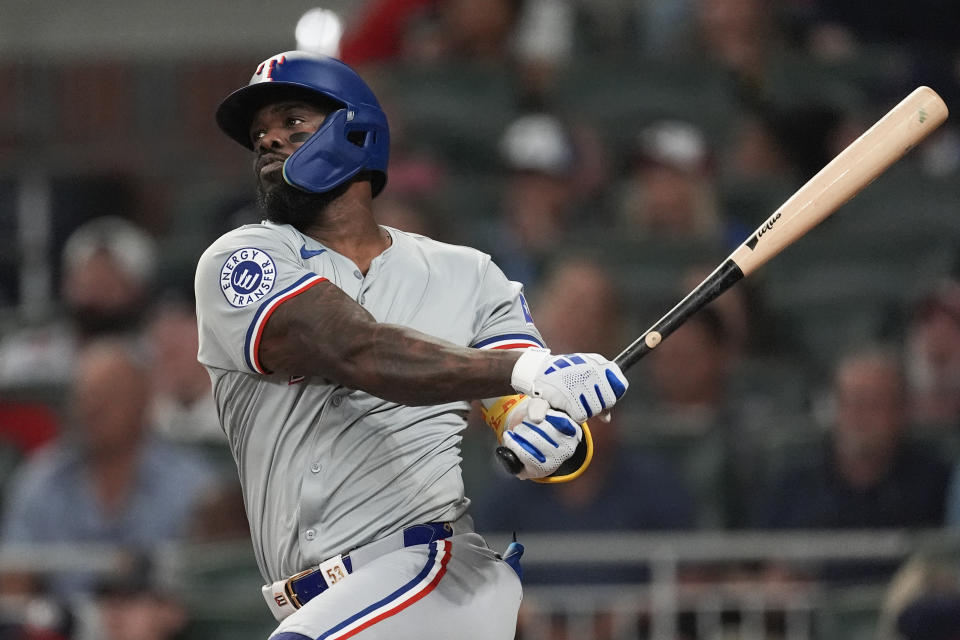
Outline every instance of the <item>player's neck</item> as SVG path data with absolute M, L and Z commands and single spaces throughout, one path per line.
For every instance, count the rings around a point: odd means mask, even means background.
M 368 182 L 355 182 L 341 196 L 330 202 L 313 224 L 306 228 L 303 232 L 330 249 L 351 259 L 363 273 L 366 273 L 372 260 L 389 246 L 391 242 L 390 235 L 376 223 L 372 211 L 372 199 Z

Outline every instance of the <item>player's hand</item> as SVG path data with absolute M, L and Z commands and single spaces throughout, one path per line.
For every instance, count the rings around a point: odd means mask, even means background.
M 535 398 L 542 398 L 552 407 L 567 414 L 578 423 L 611 409 L 630 385 L 618 365 L 598 354 L 578 353 L 563 355 L 551 355 L 548 350 L 528 349 L 523 353 L 514 366 L 511 384 L 519 392 Z
M 523 469 L 515 475 L 520 479 L 543 478 L 548 476 L 558 469 L 562 463 L 573 455 L 583 435 L 582 428 L 570 416 L 563 412 L 549 409 L 541 422 L 537 423 L 527 419 L 503 433 L 502 444 L 513 452 L 523 464 Z
M 515 427 L 525 420 L 532 422 L 536 424 L 543 421 L 549 408 L 549 404 L 541 398 L 533 398 L 523 395 L 515 395 L 481 401 L 481 412 L 485 421 L 496 434 L 498 442 L 502 443 L 505 431 Z

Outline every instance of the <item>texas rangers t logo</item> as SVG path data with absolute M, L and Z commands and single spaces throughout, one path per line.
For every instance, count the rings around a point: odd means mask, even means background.
M 261 250 L 253 248 L 242 248 L 232 253 L 223 264 L 220 274 L 220 281 L 221 289 L 228 303 L 237 308 L 244 307 L 260 300 L 271 291 L 275 283 L 276 271 L 275 264 L 270 256 Z
M 284 56 L 280 56 L 269 59 L 270 60 L 260 64 L 257 69 L 255 75 L 261 75 L 266 65 L 266 74 L 263 80 L 266 81 L 273 81 L 272 73 L 277 65 L 281 65 L 286 61 Z

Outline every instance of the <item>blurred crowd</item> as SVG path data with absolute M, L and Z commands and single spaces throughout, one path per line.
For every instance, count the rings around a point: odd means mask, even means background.
M 349 17 L 336 54 L 369 78 L 389 115 L 393 143 L 388 186 L 374 204 L 379 223 L 482 249 L 525 288 L 536 324 L 554 351 L 596 351 L 611 358 L 700 281 L 792 192 L 917 84 L 932 85 L 951 106 L 960 105 L 960 5 L 924 0 L 871 4 L 844 0 L 366 0 Z M 59 166 L 45 169 L 47 197 L 36 199 L 17 174 L 0 179 L 0 191 L 19 204 L 0 207 L 10 244 L 0 274 L 0 559 L 32 544 L 113 545 L 130 553 L 130 563 L 106 576 L 70 567 L 32 573 L 22 562 L 0 575 L 1 611 L 0 638 L 166 639 L 188 637 L 190 604 L 150 563 L 150 554 L 170 542 L 202 544 L 248 540 L 243 505 L 204 369 L 198 363 L 191 273 L 201 250 L 229 227 L 258 220 L 245 162 L 215 130 L 213 108 L 270 50 L 210 62 L 217 74 L 153 70 L 179 78 L 160 132 L 148 124 L 158 108 L 126 95 L 140 70 L 97 61 L 114 73 L 90 73 L 91 92 L 107 92 L 109 109 L 63 89 L 59 128 L 36 142 Z M 597 458 L 581 480 L 558 486 L 519 484 L 494 466 L 493 437 L 475 415 L 463 437 L 464 477 L 481 531 L 681 531 L 925 529 L 960 527 L 960 147 L 960 125 L 951 121 L 823 226 L 689 320 L 631 372 L 632 392 L 610 423 L 592 424 Z M 937 580 L 906 579 L 930 568 L 916 559 L 890 584 L 889 637 L 960 638 L 960 569 Z M 814 578 L 840 583 L 894 578 L 897 567 L 861 564 L 823 567 Z M 17 150 L 29 136 L 8 126 L 0 143 Z M 69 69 L 46 68 L 52 83 Z

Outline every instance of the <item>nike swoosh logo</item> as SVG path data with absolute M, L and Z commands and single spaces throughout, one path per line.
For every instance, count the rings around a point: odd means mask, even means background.
M 307 249 L 304 244 L 300 249 L 300 254 L 302 259 L 306 260 L 321 254 L 327 250 L 325 249 L 313 250 Z

